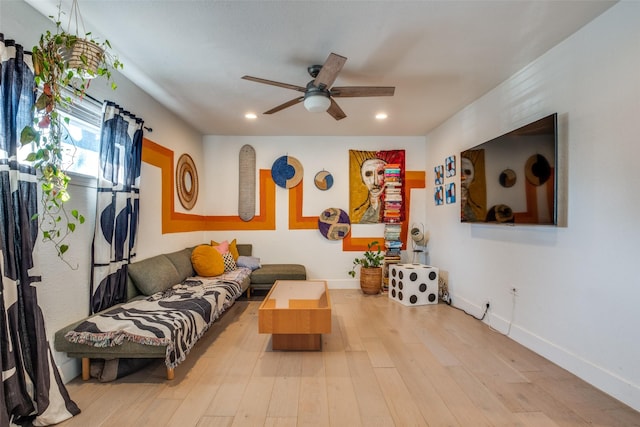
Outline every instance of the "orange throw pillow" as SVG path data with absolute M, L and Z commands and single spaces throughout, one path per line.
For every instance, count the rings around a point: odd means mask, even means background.
M 191 260 L 194 269 L 199 276 L 207 277 L 216 276 L 223 274 L 225 270 L 224 261 L 222 255 L 213 246 L 207 245 L 200 245 L 192 250 Z

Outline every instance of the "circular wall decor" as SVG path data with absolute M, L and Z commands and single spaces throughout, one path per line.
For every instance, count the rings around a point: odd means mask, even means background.
M 515 218 L 513 210 L 507 205 L 503 204 L 499 204 L 493 206 L 488 210 L 486 218 L 486 222 L 509 223 L 515 223 Z
M 284 155 L 280 157 L 273 163 L 271 171 L 272 177 L 275 183 L 279 186 L 287 189 L 292 188 L 299 184 L 303 177 L 303 168 L 299 160 L 293 157 Z
M 508 188 L 512 187 L 516 182 L 517 178 L 515 171 L 511 169 L 506 169 L 501 172 L 501 173 L 499 177 L 499 181 L 501 186 Z
M 350 218 L 346 212 L 338 208 L 327 208 L 318 216 L 318 229 L 323 236 L 329 240 L 340 240 L 346 237 L 350 230 Z
M 193 159 L 186 153 L 181 155 L 177 162 L 176 175 L 176 186 L 179 200 L 182 206 L 187 210 L 191 210 L 195 204 L 197 200 L 199 186 L 196 168 Z
M 545 183 L 549 178 L 551 174 L 551 167 L 547 159 L 542 154 L 536 154 L 529 157 L 525 165 L 525 174 L 526 178 L 532 185 L 539 186 Z
M 318 189 L 323 190 L 327 190 L 331 188 L 333 184 L 333 176 L 328 171 L 322 170 L 315 175 L 314 180 L 315 185 Z

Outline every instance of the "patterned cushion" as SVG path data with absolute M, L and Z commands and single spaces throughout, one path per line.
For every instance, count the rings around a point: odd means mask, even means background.
M 227 272 L 232 271 L 237 269 L 237 266 L 232 254 L 230 252 L 226 252 L 222 255 L 224 263 L 224 272 Z

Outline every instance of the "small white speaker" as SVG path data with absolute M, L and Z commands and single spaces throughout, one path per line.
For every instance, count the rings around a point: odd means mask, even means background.
M 439 268 L 422 264 L 395 264 L 390 267 L 389 280 L 389 288 L 388 292 L 389 298 L 406 306 L 434 304 L 438 304 L 438 294 Z

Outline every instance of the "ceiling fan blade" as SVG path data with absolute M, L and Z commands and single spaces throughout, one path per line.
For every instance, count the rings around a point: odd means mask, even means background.
M 281 87 L 298 91 L 304 93 L 306 90 L 306 88 L 300 86 L 283 83 L 269 80 L 246 75 L 241 78 L 243 79 L 260 83 Z
M 272 114 L 292 106 L 297 104 L 304 100 L 304 97 L 299 97 L 284 103 L 265 112 L 263 113 L 266 114 Z
M 319 87 L 322 85 L 326 88 L 330 88 L 332 84 L 333 84 L 347 59 L 346 57 L 341 56 L 331 52 L 315 79 L 313 84 L 315 87 Z
M 331 88 L 330 92 L 332 97 L 363 97 L 386 96 L 393 96 L 395 91 L 395 87 L 385 87 L 363 86 L 352 86 L 348 87 L 335 87 Z
M 331 100 L 331 104 L 327 111 L 335 120 L 340 120 L 344 118 L 346 118 L 346 114 L 344 112 L 332 98 L 330 98 Z

